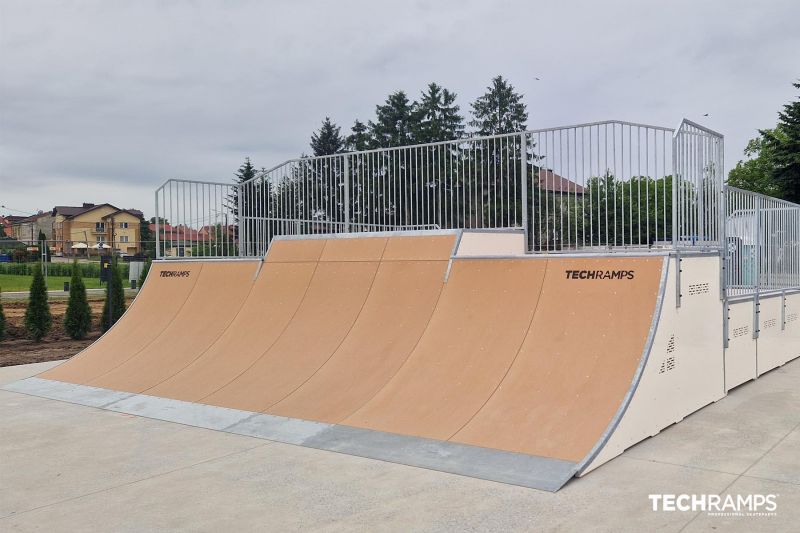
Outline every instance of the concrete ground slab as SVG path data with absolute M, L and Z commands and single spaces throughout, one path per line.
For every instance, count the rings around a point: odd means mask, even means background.
M 800 454 L 796 452 L 800 427 L 790 425 L 795 413 L 800 411 L 800 399 L 786 383 L 800 383 L 800 360 L 780 369 L 734 391 L 728 397 L 706 408 L 700 420 L 713 428 L 714 438 L 680 428 L 694 417 L 668 429 L 583 478 L 571 481 L 557 494 L 309 448 L 112 412 L 0 390 L 0 531 L 219 531 L 309 530 L 320 531 L 451 531 L 455 530 L 664 531 L 790 531 L 800 520 Z M 746 494 L 763 492 L 780 494 L 776 517 L 725 518 L 708 516 L 703 513 L 652 511 L 648 494 Z M 39 368 L 0 369 L 0 381 L 34 375 Z M 740 448 L 731 464 L 712 462 L 713 456 L 733 453 Z M 760 420 L 739 422 L 729 414 L 738 411 Z M 726 424 L 737 445 L 725 439 Z M 669 453 L 679 443 L 682 451 Z

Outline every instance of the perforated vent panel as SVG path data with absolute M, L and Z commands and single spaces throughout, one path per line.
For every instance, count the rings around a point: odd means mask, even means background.
M 688 289 L 687 295 L 692 295 L 707 294 L 710 290 L 710 286 L 708 282 L 703 283 L 689 284 Z
M 762 329 L 766 329 L 774 327 L 777 325 L 777 319 L 776 320 L 775 318 L 764 321 L 762 325 Z
M 745 336 L 749 334 L 750 332 L 750 326 L 745 325 L 747 326 L 742 326 L 734 328 L 732 331 L 732 338 L 735 338 Z
M 786 322 L 787 324 L 798 320 L 798 313 L 791 313 L 786 316 Z
M 676 359 L 674 353 L 676 349 L 676 341 L 675 336 L 676 335 L 672 334 L 668 342 L 666 349 L 667 356 L 662 362 L 659 369 L 659 374 L 663 374 L 669 371 L 674 369 L 676 365 Z

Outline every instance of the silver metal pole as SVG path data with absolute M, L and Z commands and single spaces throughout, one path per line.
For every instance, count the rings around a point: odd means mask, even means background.
M 344 233 L 350 233 L 350 174 L 349 155 L 346 154 L 343 156 L 344 160 L 343 170 L 344 176 L 343 175 L 344 192 Z
M 521 215 L 523 227 L 525 248 L 528 252 L 529 242 L 528 207 L 528 190 L 527 151 L 527 135 L 523 132 L 520 136 L 520 159 L 521 181 L 521 194 L 522 198 Z

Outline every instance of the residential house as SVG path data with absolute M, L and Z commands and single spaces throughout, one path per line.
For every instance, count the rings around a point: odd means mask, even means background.
M 44 234 L 47 240 L 51 241 L 53 237 L 52 218 L 50 212 L 45 212 L 39 211 L 37 214 L 26 217 L 7 217 L 15 219 L 12 225 L 12 236 L 19 241 L 25 243 L 30 246 L 34 246 L 38 245 L 39 237 L 40 232 Z
M 539 188 L 550 193 L 566 194 L 581 197 L 585 194 L 585 188 L 577 183 L 569 179 L 559 175 L 549 169 L 538 169 L 535 175 Z
M 108 203 L 98 204 L 85 203 L 81 206 L 57 206 L 52 209 L 53 225 L 53 235 L 57 253 L 65 255 L 84 255 L 101 243 L 109 247 L 113 241 L 113 247 L 116 252 L 127 255 L 132 255 L 141 252 L 141 211 L 130 209 L 120 209 Z
M 5 237 L 14 238 L 13 222 L 13 218 L 20 219 L 25 217 L 15 217 L 11 216 L 7 217 L 0 216 L 0 226 L 2 226 L 2 233 Z
M 175 226 L 168 224 L 160 223 L 158 229 L 159 241 L 162 254 L 167 257 L 189 257 L 193 255 L 193 248 L 200 243 L 209 242 L 209 238 L 207 234 L 182 224 Z M 156 232 L 156 224 L 150 224 L 149 229 L 154 236 Z

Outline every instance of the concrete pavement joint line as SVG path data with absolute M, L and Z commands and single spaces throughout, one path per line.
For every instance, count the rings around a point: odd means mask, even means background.
M 131 395 L 89 386 L 68 384 L 37 378 L 30 378 L 12 384 L 11 390 L 29 391 L 33 394 L 51 394 L 71 402 L 118 412 L 208 429 L 373 459 L 553 492 L 558 490 L 574 475 L 576 464 L 569 461 L 437 440 L 266 414 L 139 394 Z M 109 398 L 124 394 L 124 398 L 108 403 Z M 99 396 L 102 402 L 95 400 Z
M 767 477 L 750 475 L 743 475 L 740 477 L 744 478 L 758 480 L 763 481 L 767 481 L 784 484 L 795 486 L 800 486 L 800 482 L 796 482 L 787 480 L 776 479 Z
M 737 475 L 719 494 L 720 495 L 727 493 L 733 485 L 743 477 L 752 477 L 744 475 L 763 459 L 766 455 L 770 453 L 793 432 L 800 427 L 800 423 L 788 432 L 758 458 L 742 473 Z M 682 532 L 700 515 L 700 511 L 678 531 Z M 773 482 L 778 480 L 769 480 Z
M 790 435 L 794 432 L 800 429 L 800 423 L 798 423 L 774 444 L 770 449 L 765 452 L 761 456 L 742 473 L 742 476 L 746 475 L 749 471 L 759 463 L 766 455 L 770 453 L 786 439 Z
M 652 459 L 648 459 L 627 455 L 624 458 L 639 461 L 665 465 L 691 469 L 695 470 L 736 476 L 737 475 L 742 475 L 734 472 L 730 472 L 708 468 L 697 466 L 663 461 Z
M 188 465 L 164 472 L 158 473 L 139 479 L 100 489 L 69 498 L 46 504 L 22 511 L 9 514 L 4 516 L 0 516 L 0 520 L 17 517 L 31 512 L 81 499 L 87 497 L 107 492 L 174 473 L 180 471 L 189 469 L 215 461 L 228 458 L 235 455 L 251 451 L 258 448 L 272 445 L 274 443 L 268 442 L 264 442 L 246 449 L 240 450 L 204 460 Z

